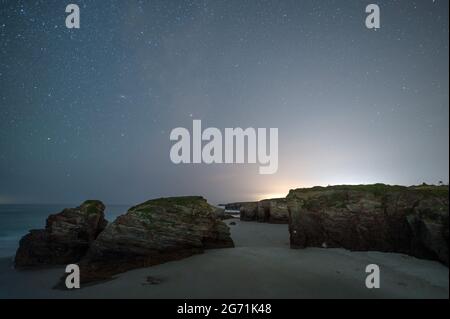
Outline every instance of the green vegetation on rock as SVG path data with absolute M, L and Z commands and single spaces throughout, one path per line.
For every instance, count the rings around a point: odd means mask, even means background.
M 360 192 L 370 193 L 377 197 L 386 195 L 388 193 L 399 193 L 412 191 L 425 196 L 429 195 L 432 196 L 439 196 L 448 197 L 449 193 L 449 187 L 446 185 L 442 185 L 438 186 L 432 185 L 410 186 L 388 185 L 380 183 L 375 184 L 361 185 L 341 185 L 322 187 L 323 186 L 318 186 L 310 188 L 300 188 L 292 190 L 288 193 L 288 198 L 294 196 L 297 194 L 303 194 L 325 192 L 325 191 Z
M 167 213 L 177 213 L 178 218 L 193 219 L 199 216 L 208 216 L 213 213 L 213 209 L 202 196 L 184 196 L 182 197 L 177 197 L 161 198 L 150 200 L 135 206 L 129 209 L 129 212 L 135 213 L 149 221 L 153 221 L 158 214 L 166 212 Z
M 104 210 L 105 206 L 104 205 L 101 201 L 97 200 L 86 200 L 86 201 L 82 203 L 81 208 L 83 210 L 89 215 L 93 214 L 97 214 L 99 211 L 100 210 Z

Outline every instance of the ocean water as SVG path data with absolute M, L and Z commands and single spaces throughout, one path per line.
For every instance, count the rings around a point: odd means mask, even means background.
M 44 228 L 48 215 L 58 213 L 68 207 L 75 207 L 78 205 L 0 205 L 0 258 L 14 256 L 18 246 L 19 240 L 32 229 L 37 229 Z M 126 212 L 132 205 L 107 205 L 105 212 L 106 219 L 111 222 L 118 216 Z

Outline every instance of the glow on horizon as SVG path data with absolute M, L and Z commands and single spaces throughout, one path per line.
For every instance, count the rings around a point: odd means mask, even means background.
M 274 193 L 264 194 L 260 196 L 259 195 L 257 199 L 258 201 L 266 199 L 285 198 L 287 196 L 288 192 L 288 191 L 285 193 Z
M 348 178 L 337 179 L 333 179 L 328 183 L 319 182 L 315 183 L 307 182 L 309 183 L 303 183 L 293 184 L 289 186 L 283 187 L 277 187 L 271 192 L 262 192 L 258 194 L 253 194 L 253 200 L 258 201 L 266 199 L 284 198 L 288 195 L 289 191 L 293 189 L 306 188 L 310 188 L 318 186 L 323 187 L 331 186 L 348 185 L 367 185 L 381 183 L 389 185 L 399 185 L 399 184 L 386 181 L 373 179 L 373 180 L 362 181 L 361 179 L 348 177 Z M 411 186 L 409 185 L 402 185 L 405 186 Z

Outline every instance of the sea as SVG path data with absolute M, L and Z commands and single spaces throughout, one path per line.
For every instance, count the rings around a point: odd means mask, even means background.
M 32 229 L 40 229 L 44 228 L 48 215 L 58 213 L 62 211 L 65 208 L 78 206 L 79 205 L 63 204 L 46 205 L 20 204 L 9 205 L 11 204 L 0 204 L 0 258 L 13 257 L 18 247 L 19 240 Z M 114 221 L 116 217 L 125 213 L 132 205 L 106 205 L 105 217 L 109 222 Z

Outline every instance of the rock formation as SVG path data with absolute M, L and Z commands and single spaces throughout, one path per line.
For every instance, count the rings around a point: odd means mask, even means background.
M 285 198 L 281 198 L 277 199 L 269 199 L 258 202 L 258 208 L 257 221 L 262 222 L 275 223 L 279 223 L 283 224 L 288 223 L 289 218 L 288 215 L 287 203 Z
M 86 201 L 80 207 L 65 209 L 58 214 L 50 215 L 47 219 L 45 229 L 37 230 L 32 230 L 20 240 L 20 244 L 15 257 L 15 264 L 16 268 L 32 267 L 50 265 L 61 265 L 78 262 L 86 253 L 90 245 L 97 237 L 102 230 L 106 227 L 107 223 L 104 217 L 104 211 L 105 207 L 101 201 Z
M 316 187 L 312 188 L 291 190 L 287 198 L 287 203 L 289 214 L 290 243 L 292 248 L 317 247 L 341 247 L 351 250 L 368 250 L 405 253 L 421 258 L 439 260 L 448 266 L 448 239 L 449 197 L 448 186 L 421 186 L 413 187 L 391 186 L 380 184 L 373 185 Z
M 242 203 L 239 209 L 240 211 L 240 220 L 245 221 L 254 221 L 257 219 L 258 211 L 258 202 L 245 202 L 247 203 Z
M 218 219 L 223 220 L 232 219 L 234 218 L 231 214 L 227 213 L 225 209 L 224 208 L 216 207 L 215 208 L 215 215 Z
M 81 273 L 81 281 L 86 282 L 109 278 L 115 274 L 136 268 L 154 265 L 173 260 L 184 258 L 197 253 L 203 253 L 203 249 L 233 247 L 228 226 L 215 216 L 215 207 L 208 204 L 206 200 L 201 197 L 177 197 L 173 198 L 162 198 L 148 201 L 142 204 L 130 208 L 126 214 L 119 217 L 102 232 L 91 246 L 86 256 L 80 263 Z
M 287 203 L 285 198 L 280 198 L 278 199 L 270 199 L 264 200 L 257 202 L 250 202 L 242 203 L 240 207 L 240 219 L 244 221 L 254 221 L 270 223 L 288 223 L 288 214 Z

